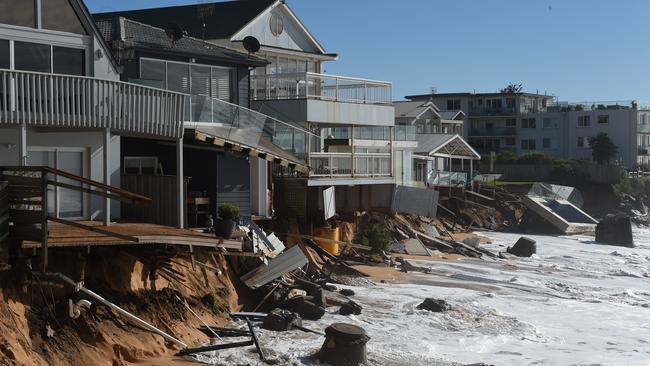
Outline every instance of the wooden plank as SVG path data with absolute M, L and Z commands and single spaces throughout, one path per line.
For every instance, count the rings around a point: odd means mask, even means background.
M 49 216 L 48 217 L 49 220 L 58 223 L 90 231 L 99 233 L 104 235 L 118 238 L 132 242 L 137 243 L 139 242 L 139 239 L 136 237 L 125 235 L 100 228 L 95 226 L 91 226 L 82 224 L 72 221 L 65 220 Z

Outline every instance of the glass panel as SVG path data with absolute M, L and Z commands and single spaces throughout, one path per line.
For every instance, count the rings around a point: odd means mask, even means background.
M 231 70 L 222 68 L 212 68 L 211 85 L 211 97 L 216 98 L 230 102 L 231 100 Z
M 10 42 L 7 40 L 0 39 L 0 68 L 7 69 L 11 68 L 10 67 Z
M 48 166 L 54 168 L 55 166 L 55 156 L 53 151 L 28 151 L 27 164 L 31 166 Z M 48 213 L 55 215 L 55 188 L 52 186 L 48 186 Z
M 59 217 L 65 218 L 68 217 L 83 217 L 83 193 L 78 191 L 64 188 L 59 188 Z M 59 152 L 58 157 L 58 169 L 80 176 L 83 175 L 83 152 Z M 57 177 L 60 182 L 77 186 L 81 186 L 81 183 L 76 181 L 61 177 Z
M 28 27 L 36 27 L 35 6 L 35 0 L 2 0 L 0 3 L 0 23 L 5 24 Z
M 15 69 L 18 70 L 51 73 L 51 47 L 48 45 L 15 41 L 14 46 Z
M 189 94 L 190 90 L 189 75 L 189 65 L 180 64 L 174 63 L 167 63 L 167 89 L 178 92 L 182 93 Z M 190 101 L 186 97 L 185 114 L 185 120 L 189 121 L 191 112 L 190 107 Z
M 42 28 L 47 29 L 71 33 L 81 34 L 85 35 L 86 33 L 76 13 L 70 4 L 68 0 L 47 0 L 41 1 L 42 11 Z
M 165 63 L 164 61 L 146 60 L 141 60 L 140 78 L 146 81 L 146 85 L 148 85 L 160 88 L 165 88 L 166 70 Z
M 68 48 L 53 46 L 54 73 L 58 74 L 75 75 L 81 76 L 85 75 L 85 50 L 83 49 Z
M 192 121 L 201 122 L 212 122 L 210 92 L 210 67 L 191 65 L 191 99 Z

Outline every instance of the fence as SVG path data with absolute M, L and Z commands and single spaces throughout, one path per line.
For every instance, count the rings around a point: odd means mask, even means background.
M 310 165 L 312 169 L 311 177 L 352 177 L 352 153 L 310 153 Z M 388 177 L 392 176 L 391 161 L 391 153 L 354 153 L 355 163 L 354 175 L 365 177 Z
M 149 205 L 137 205 L 122 206 L 122 218 L 126 220 L 145 223 L 150 223 L 169 226 L 178 226 L 178 200 L 169 197 L 177 197 L 178 187 L 176 175 L 122 175 L 121 180 L 123 189 L 140 194 L 145 194 L 153 200 Z M 185 185 L 184 192 L 187 192 L 187 179 Z M 186 216 L 187 217 L 187 210 L 185 210 Z M 187 219 L 183 220 L 187 223 Z

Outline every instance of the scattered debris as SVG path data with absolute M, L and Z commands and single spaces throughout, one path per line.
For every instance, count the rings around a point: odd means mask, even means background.
M 248 341 L 244 341 L 229 343 L 224 343 L 220 344 L 203 346 L 194 348 L 184 348 L 176 354 L 179 356 L 184 356 L 193 354 L 225 349 L 252 346 L 254 343 L 253 339 Z
M 430 311 L 433 312 L 443 312 L 451 310 L 451 306 L 445 300 L 429 298 L 426 298 L 422 303 L 417 306 L 417 309 Z
M 290 272 L 307 264 L 308 261 L 299 246 L 294 246 L 275 258 L 270 260 L 269 261 L 268 265 L 263 265 L 242 276 L 241 279 L 248 287 L 255 289 L 269 283 L 285 274 Z
M 509 253 L 519 257 L 529 257 L 536 253 L 536 241 L 526 237 L 520 237 L 513 247 L 507 247 L 507 253 Z

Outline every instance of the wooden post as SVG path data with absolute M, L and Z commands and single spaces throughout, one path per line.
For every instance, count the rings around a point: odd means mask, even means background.
M 470 159 L 470 168 L 469 179 L 471 183 L 471 190 L 474 191 L 473 179 L 472 175 L 473 169 L 473 159 Z
M 104 180 L 103 182 L 106 186 L 110 186 L 111 182 L 111 176 L 110 150 L 111 138 L 110 129 L 108 128 L 104 130 L 103 149 Z M 104 199 L 104 226 L 111 226 L 111 206 L 110 198 L 106 197 Z M 106 191 L 107 195 L 111 192 Z
M 47 173 L 45 170 L 41 170 L 41 186 L 42 190 L 41 207 L 41 253 L 42 271 L 46 273 L 48 262 L 48 197 L 48 193 L 47 189 L 48 185 Z
M 184 182 L 183 159 L 183 139 L 182 137 L 177 140 L 176 145 L 176 159 L 177 175 L 178 195 L 177 199 L 178 205 L 178 228 L 184 228 L 184 213 L 185 209 L 184 188 Z
M 452 181 L 452 176 L 451 178 L 452 170 L 452 160 L 450 156 L 448 159 L 448 171 L 449 175 L 448 179 L 449 183 L 449 196 L 451 199 L 452 193 L 451 195 Z

